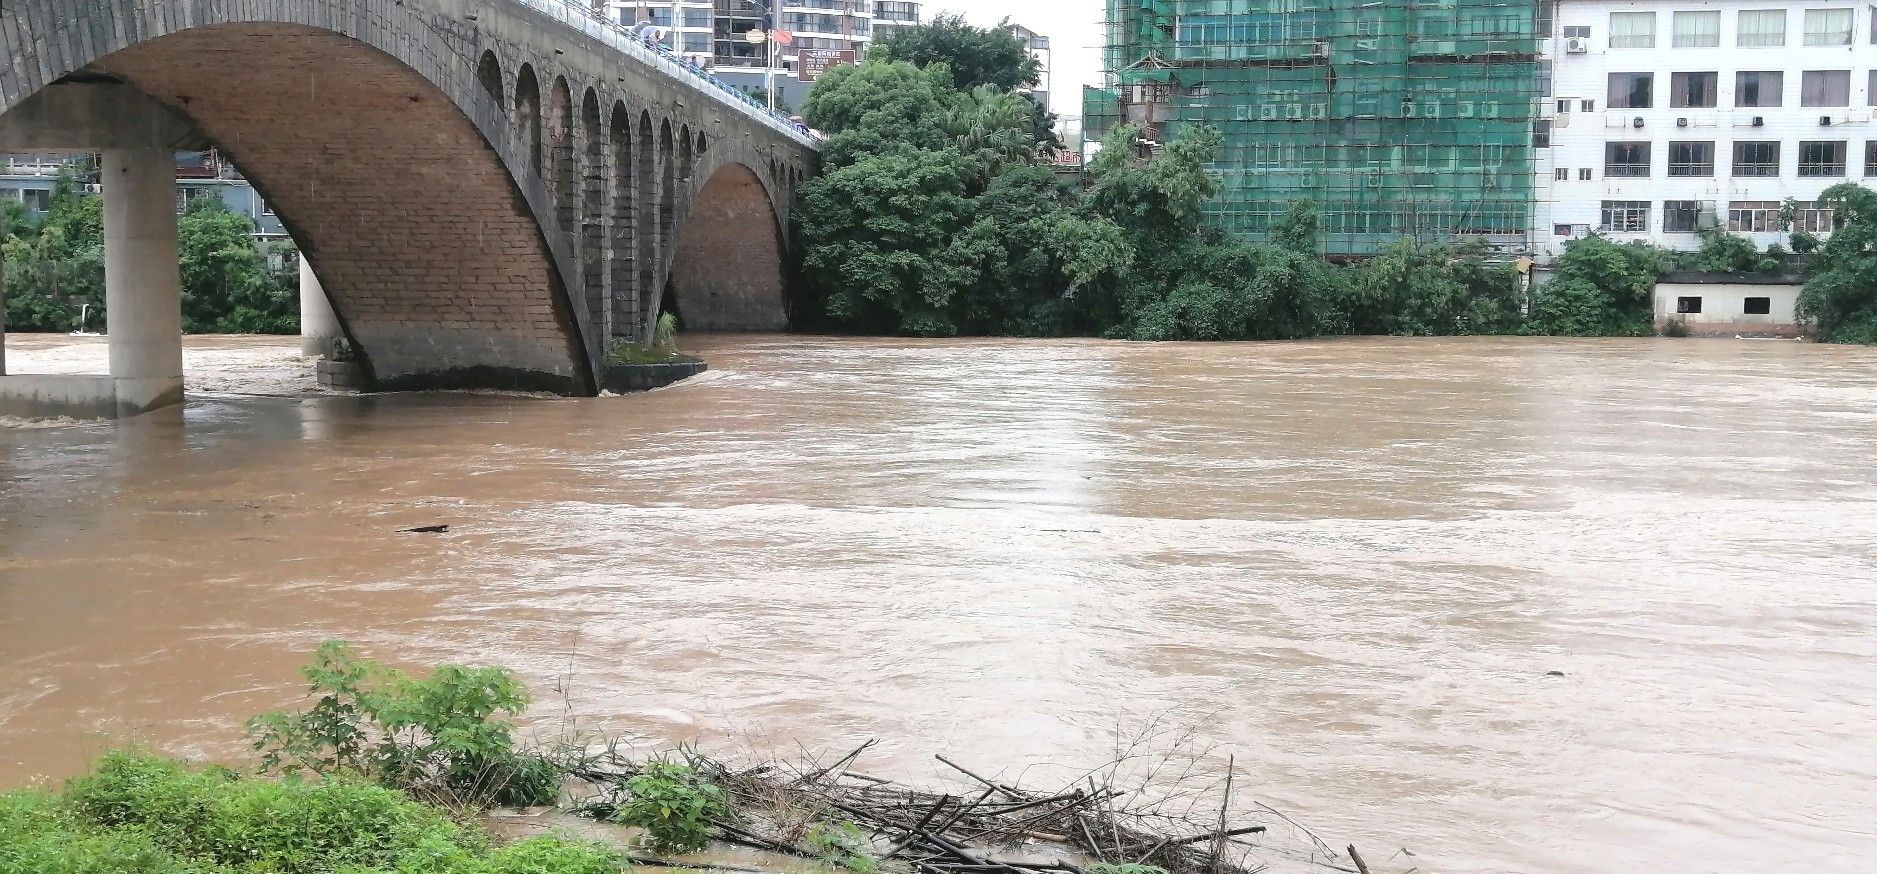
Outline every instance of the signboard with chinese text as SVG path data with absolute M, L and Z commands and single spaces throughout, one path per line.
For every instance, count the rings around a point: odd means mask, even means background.
M 857 53 L 853 50 L 803 49 L 798 52 L 796 72 L 798 81 L 806 83 L 815 81 L 821 75 L 836 66 L 855 63 Z

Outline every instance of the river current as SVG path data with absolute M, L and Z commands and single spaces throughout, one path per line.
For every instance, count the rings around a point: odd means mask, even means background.
M 1773 341 L 1460 338 L 1227 344 L 696 337 L 710 374 L 652 394 L 587 400 L 434 393 L 364 397 L 195 396 L 183 411 L 117 425 L 0 430 L 0 789 L 77 772 L 102 747 L 134 740 L 203 759 L 238 759 L 242 718 L 299 700 L 298 666 L 320 639 L 341 638 L 410 669 L 447 660 L 515 667 L 538 693 L 532 726 L 580 725 L 745 749 L 845 748 L 877 736 L 868 771 L 923 780 L 939 776 L 932 752 L 1010 775 L 1030 764 L 1093 765 L 1146 725 L 1180 726 L 1234 762 L 1240 786 L 1331 840 L 1359 845 L 1377 872 L 1868 872 L 1877 860 L 1877 350 Z

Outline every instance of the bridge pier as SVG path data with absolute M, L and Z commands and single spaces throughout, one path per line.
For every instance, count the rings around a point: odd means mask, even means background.
M 103 154 L 103 219 L 106 301 L 109 344 L 109 367 L 117 417 L 130 416 L 183 401 L 183 388 L 179 264 L 174 152 L 168 148 L 108 149 Z
M 332 350 L 332 341 L 343 336 L 336 314 L 307 257 L 302 253 L 299 259 L 299 290 L 302 357 L 324 357 Z
M 181 324 L 174 151 L 193 145 L 190 125 L 127 86 L 94 81 L 50 85 L 0 117 L 0 151 L 101 151 L 106 308 L 109 342 L 108 375 L 8 374 L 0 368 L 0 415 L 32 417 L 114 418 L 131 416 L 183 401 Z

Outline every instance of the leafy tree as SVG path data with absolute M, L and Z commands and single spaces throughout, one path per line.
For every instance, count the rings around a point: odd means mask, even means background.
M 810 284 L 823 291 L 820 315 L 836 325 L 856 330 L 938 336 L 954 334 L 958 328 L 949 312 L 952 297 L 975 280 L 973 248 L 982 243 L 962 235 L 972 222 L 974 210 L 965 190 L 978 171 L 972 161 L 953 152 L 924 150 L 873 155 L 823 175 L 803 186 L 793 213 L 801 241 L 803 273 Z
M 870 57 L 907 62 L 922 68 L 942 65 L 948 70 L 953 87 L 967 93 L 987 84 L 1004 93 L 1036 85 L 1040 80 L 1041 64 L 1030 53 L 1008 17 L 992 28 L 979 28 L 968 25 L 962 14 L 942 13 L 925 24 L 900 28 L 877 41 L 869 50 Z
M 1352 333 L 1419 336 L 1503 333 L 1516 330 L 1520 321 L 1520 284 L 1516 273 L 1509 265 L 1488 265 L 1483 244 L 1452 247 L 1444 245 L 1419 246 L 1405 239 L 1362 266 L 1347 304 Z
M 980 190 L 1007 165 L 1035 164 L 1038 142 L 1031 121 L 1033 105 L 1028 99 L 984 84 L 968 94 L 961 95 L 942 117 L 941 124 L 952 148 L 976 162 L 979 168 L 976 188 Z
M 956 98 L 943 77 L 908 64 L 869 60 L 863 64 L 838 66 L 819 79 L 802 106 L 805 123 L 831 136 L 822 146 L 825 168 L 846 167 L 868 156 L 890 151 L 942 148 L 947 140 L 944 124 Z
M 1619 244 L 1598 235 L 1568 242 L 1562 255 L 1556 260 L 1554 277 L 1534 291 L 1531 315 L 1526 327 L 1528 333 L 1573 336 L 1638 336 L 1652 333 L 1654 284 L 1673 261 L 1669 252 L 1642 242 Z
M 215 193 L 196 197 L 178 220 L 178 245 L 181 261 L 183 327 L 186 332 L 291 333 L 299 330 L 297 285 L 289 287 L 269 271 L 266 257 L 256 248 L 251 235 L 255 227 L 246 216 L 230 211 Z
M 1877 193 L 1855 183 L 1843 183 L 1824 190 L 1818 204 L 1833 210 L 1835 229 L 1811 258 L 1812 274 L 1797 300 L 1797 315 L 1813 324 L 1821 341 L 1846 343 L 1877 344 Z
M 79 327 L 79 318 L 88 303 L 88 325 L 94 329 L 105 325 L 102 215 L 100 199 L 79 194 L 75 176 L 67 169 L 55 179 L 46 216 L 36 226 L 20 208 L 10 209 L 5 217 L 6 235 L 0 250 L 5 260 L 6 320 L 10 331 L 69 331 Z

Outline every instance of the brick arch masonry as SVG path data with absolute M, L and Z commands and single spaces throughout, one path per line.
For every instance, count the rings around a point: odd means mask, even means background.
M 305 251 L 378 388 L 475 385 L 590 392 L 596 359 L 615 338 L 645 339 L 671 264 L 692 268 L 670 249 L 694 217 L 648 210 L 710 200 L 699 192 L 719 167 L 768 160 L 812 171 L 814 150 L 724 102 L 707 86 L 663 69 L 514 0 L 261 0 L 206 4 L 195 0 L 7 0 L 0 19 L 0 113 L 70 73 L 103 74 L 125 81 L 188 119 L 248 175 Z M 566 117 L 577 185 L 557 199 L 548 166 L 556 144 L 549 135 L 544 83 L 570 90 Z M 694 170 L 680 191 L 668 133 L 660 156 L 648 148 L 661 131 L 684 131 Z M 761 186 L 775 223 L 785 223 L 788 204 L 775 182 Z M 780 296 L 780 249 L 774 275 L 756 278 L 753 290 Z M 589 106 L 609 108 L 596 126 Z

